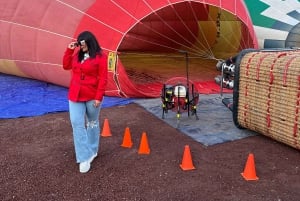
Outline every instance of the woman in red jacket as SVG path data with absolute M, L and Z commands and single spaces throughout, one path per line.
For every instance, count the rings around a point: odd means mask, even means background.
M 69 107 L 70 119 L 73 131 L 73 138 L 77 163 L 79 163 L 79 169 L 81 173 L 85 173 L 89 171 L 92 161 L 97 155 L 99 147 L 100 133 L 99 117 L 101 105 L 102 103 L 107 82 L 107 56 L 103 53 L 101 48 L 94 35 L 90 31 L 85 31 L 80 33 L 77 39 L 77 42 L 71 42 L 65 52 L 63 58 L 63 68 L 66 70 L 71 70 L 72 75 L 70 83 L 68 96 L 69 100 Z M 75 51 L 76 47 L 81 48 L 77 51 Z

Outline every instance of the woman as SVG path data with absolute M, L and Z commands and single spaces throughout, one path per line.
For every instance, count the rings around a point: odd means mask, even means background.
M 104 54 L 94 35 L 90 31 L 85 31 L 80 33 L 76 42 L 71 42 L 65 52 L 63 58 L 63 69 L 72 71 L 72 75 L 70 83 L 68 96 L 69 100 L 69 111 L 73 132 L 73 138 L 77 163 L 79 163 L 79 169 L 81 173 L 87 173 L 90 169 L 91 163 L 98 153 L 100 137 L 99 118 L 100 110 L 102 101 L 103 101 L 105 89 L 107 82 L 107 56 Z M 76 47 L 81 48 L 77 51 L 75 51 Z

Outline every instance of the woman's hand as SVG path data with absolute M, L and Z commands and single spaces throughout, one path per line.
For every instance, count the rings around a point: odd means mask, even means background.
M 102 101 L 96 100 L 94 102 L 94 107 L 96 108 L 100 106 L 101 102 Z
M 69 49 L 75 49 L 77 47 L 76 44 L 78 42 L 71 42 L 68 46 Z

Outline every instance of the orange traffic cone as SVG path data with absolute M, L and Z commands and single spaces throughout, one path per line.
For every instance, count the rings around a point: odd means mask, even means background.
M 109 124 L 108 119 L 106 119 L 104 120 L 103 129 L 101 135 L 103 137 L 107 137 L 112 136 Z
M 150 149 L 148 143 L 146 132 L 144 132 L 143 131 L 142 136 L 139 148 L 138 154 L 150 154 Z
M 195 169 L 194 165 L 193 164 L 191 155 L 189 145 L 185 145 L 183 157 L 182 162 L 180 165 L 181 169 L 184 170 L 191 170 Z
M 129 127 L 126 127 L 125 130 L 123 140 L 123 144 L 122 142 L 121 146 L 127 148 L 131 148 L 133 144 L 131 139 L 131 135 Z
M 256 176 L 256 171 L 255 167 L 254 156 L 251 152 L 248 156 L 248 157 L 244 170 L 245 171 L 240 174 L 244 177 L 245 180 L 256 180 L 260 179 Z

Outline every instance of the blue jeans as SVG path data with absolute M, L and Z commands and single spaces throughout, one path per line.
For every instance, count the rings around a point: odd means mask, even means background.
M 100 114 L 101 105 L 95 109 L 94 105 L 94 100 L 85 102 L 75 102 L 69 101 L 69 111 L 73 132 L 73 139 L 75 150 L 76 159 L 77 163 L 80 163 L 88 160 L 94 154 L 98 153 L 100 138 L 99 113 Z

